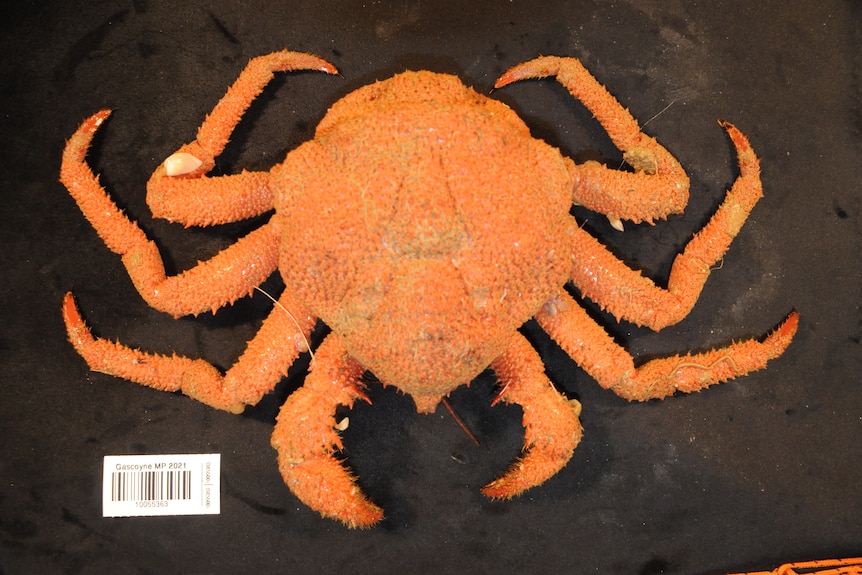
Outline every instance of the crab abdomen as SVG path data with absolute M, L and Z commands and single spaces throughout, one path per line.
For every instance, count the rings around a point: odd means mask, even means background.
M 351 354 L 383 382 L 403 389 L 429 408 L 452 389 L 473 379 L 499 355 L 514 331 L 537 311 L 564 283 L 571 268 L 569 236 L 573 220 L 568 214 L 571 200 L 571 164 L 555 149 L 531 137 L 525 124 L 506 106 L 477 94 L 451 76 L 420 72 L 408 73 L 359 90 L 339 101 L 321 122 L 316 139 L 295 150 L 275 172 L 279 195 L 277 209 L 285 227 L 280 265 L 287 287 L 338 334 Z

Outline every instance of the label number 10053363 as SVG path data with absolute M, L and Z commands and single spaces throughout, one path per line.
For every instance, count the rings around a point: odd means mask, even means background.
M 168 455 L 137 455 L 105 456 L 103 470 L 103 517 L 170 515 L 219 514 L 219 502 L 220 454 L 172 454 Z

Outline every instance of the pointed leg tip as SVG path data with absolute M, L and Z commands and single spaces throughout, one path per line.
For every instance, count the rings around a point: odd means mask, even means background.
M 79 129 L 80 132 L 91 134 L 95 132 L 107 118 L 111 115 L 112 111 L 111 109 L 102 109 L 92 115 L 84 121 Z
M 63 165 L 61 168 L 61 181 L 63 181 L 63 170 L 71 165 L 83 162 L 87 151 L 97 130 L 112 112 L 108 109 L 104 109 L 97 112 L 84 120 L 66 143 L 63 156 Z
M 272 67 L 273 70 L 305 70 L 318 71 L 330 74 L 338 74 L 337 68 L 327 61 L 313 54 L 288 50 L 289 49 L 285 49 L 251 59 L 252 61 L 263 62 L 268 62 L 267 67 Z
M 85 119 L 81 126 L 81 131 L 93 132 L 111 115 L 112 111 L 111 109 L 106 108 L 98 111 Z
M 67 333 L 67 337 L 77 352 L 86 359 L 86 349 L 95 342 L 92 334 L 81 316 L 74 299 L 72 292 L 67 292 L 64 297 L 62 307 L 62 314 Z
M 317 70 L 328 74 L 335 75 L 339 74 L 338 69 L 333 65 L 325 60 L 321 60 L 321 62 Z
M 494 89 L 499 89 L 512 83 L 518 80 L 518 79 L 513 72 L 514 68 L 507 71 L 503 74 L 496 80 L 494 85 Z
M 738 153 L 745 153 L 751 151 L 751 145 L 746 135 L 733 124 L 731 122 L 719 119 L 718 124 L 726 131 Z
M 78 139 L 88 145 L 95 133 L 104 122 L 110 115 L 112 111 L 109 109 L 102 109 L 85 119 L 73 135 L 72 140 Z
M 730 122 L 722 119 L 718 119 L 717 122 L 728 134 L 731 138 L 734 142 L 738 137 L 742 135 L 738 128 Z
M 785 342 L 784 347 L 788 345 L 797 332 L 799 323 L 799 314 L 795 309 L 787 317 L 776 329 L 770 337 Z
M 109 117 L 112 113 L 112 109 L 108 108 L 103 108 L 94 114 L 92 118 L 96 118 L 99 121 L 103 121 Z
M 63 317 L 68 329 L 69 329 L 83 323 L 72 292 L 71 291 L 66 293 L 63 299 L 62 308 Z
M 559 71 L 561 59 L 556 57 L 548 56 L 541 56 L 539 57 L 516 65 L 512 67 L 499 77 L 495 83 L 494 87 L 499 88 L 518 81 L 528 79 L 542 78 L 557 75 Z

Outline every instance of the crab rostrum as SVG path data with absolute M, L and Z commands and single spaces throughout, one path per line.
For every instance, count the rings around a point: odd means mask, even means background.
M 314 139 L 297 147 L 270 171 L 207 177 L 245 110 L 277 71 L 308 70 L 336 73 L 334 66 L 312 55 L 283 51 L 253 59 L 201 126 L 194 141 L 182 147 L 155 170 L 148 184 L 148 202 L 154 215 L 189 226 L 215 225 L 273 212 L 269 221 L 214 257 L 178 275 L 167 277 L 156 245 L 113 204 L 84 160 L 95 131 L 110 114 L 104 109 L 83 122 L 65 147 L 60 178 L 109 249 L 120 255 L 137 291 L 151 306 L 177 317 L 218 309 L 246 295 L 278 269 L 286 286 L 277 304 L 236 364 L 223 374 L 204 360 L 152 354 L 90 335 L 69 293 L 62 306 L 70 340 L 92 369 L 165 391 L 180 391 L 211 406 L 238 413 L 273 389 L 300 353 L 308 352 L 308 336 L 319 319 L 331 329 L 314 352 L 306 382 L 282 404 L 272 438 L 281 474 L 293 493 L 313 509 L 353 527 L 369 527 L 382 519 L 382 510 L 367 499 L 338 455 L 342 447 L 335 419 L 336 408 L 364 398 L 363 372 L 412 396 L 419 412 L 432 413 L 443 398 L 490 367 L 499 379 L 497 400 L 523 407 L 524 453 L 508 472 L 482 489 L 491 498 L 509 498 L 545 481 L 566 465 L 582 435 L 579 402 L 567 400 L 545 376 L 542 361 L 518 329 L 532 317 L 599 384 L 628 399 L 641 401 L 699 389 L 759 369 L 786 350 L 799 321 L 794 312 L 764 341 L 746 340 L 709 352 L 653 360 L 639 366 L 566 290 L 567 283 L 618 318 L 659 330 L 684 318 L 694 305 L 712 268 L 722 257 L 761 195 L 758 160 L 743 133 L 722 121 L 737 152 L 740 174 L 715 214 L 675 260 L 665 289 L 623 263 L 569 215 L 574 203 L 602 213 L 619 229 L 623 220 L 648 223 L 682 211 L 688 199 L 688 179 L 678 162 L 656 140 L 643 134 L 634 118 L 573 58 L 542 57 L 511 68 L 496 83 L 497 88 L 525 78 L 554 77 L 598 119 L 633 170 L 615 170 L 593 161 L 578 165 L 545 142 L 533 138 L 524 122 L 506 105 L 475 92 L 453 76 L 426 71 L 408 72 L 358 89 L 334 104 L 318 126 Z

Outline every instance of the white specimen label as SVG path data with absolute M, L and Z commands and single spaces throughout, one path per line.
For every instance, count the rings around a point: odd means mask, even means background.
M 220 514 L 220 454 L 170 454 L 166 455 L 135 455 L 105 456 L 103 466 L 103 517 L 112 517 Z

